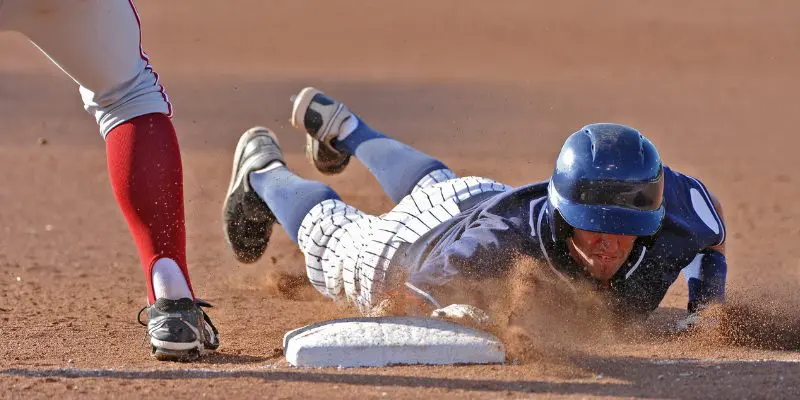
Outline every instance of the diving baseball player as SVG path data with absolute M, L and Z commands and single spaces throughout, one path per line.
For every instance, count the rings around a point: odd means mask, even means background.
M 265 252 L 274 223 L 279 222 L 304 253 L 308 277 L 318 292 L 333 298 L 348 297 L 366 314 L 401 287 L 428 303 L 427 312 L 437 316 L 463 313 L 463 306 L 448 301 L 448 285 L 456 279 L 479 280 L 506 276 L 519 254 L 536 259 L 566 284 L 587 283 L 606 298 L 611 309 L 625 315 L 644 316 L 657 307 L 683 269 L 689 285 L 688 312 L 692 315 L 712 302 L 724 301 L 727 266 L 724 252 L 725 226 L 720 205 L 700 181 L 664 166 L 654 145 L 635 129 L 617 124 L 589 124 L 567 138 L 556 161 L 554 174 L 546 181 L 514 188 L 485 177 L 458 177 L 441 162 L 373 129 L 347 107 L 314 88 L 304 88 L 294 99 L 291 119 L 293 126 L 307 133 L 307 153 L 317 169 L 324 174 L 340 174 L 353 156 L 365 165 L 397 205 L 383 216 L 368 215 L 342 201 L 328 185 L 299 177 L 287 168 L 275 135 L 263 127 L 252 128 L 243 134 L 235 151 L 232 177 L 224 208 L 225 236 L 238 261 L 253 263 Z
M 0 31 L 15 31 L 24 35 L 52 61 L 77 83 L 85 110 L 96 118 L 100 132 L 106 143 L 108 172 L 115 196 L 138 248 L 148 292 L 148 332 L 153 357 L 162 360 L 180 360 L 197 358 L 203 351 L 216 349 L 219 344 L 216 330 L 201 307 L 209 304 L 195 300 L 186 263 L 185 232 L 182 164 L 178 140 L 171 120 L 172 108 L 165 91 L 142 48 L 139 18 L 132 2 L 128 0 L 0 0 Z

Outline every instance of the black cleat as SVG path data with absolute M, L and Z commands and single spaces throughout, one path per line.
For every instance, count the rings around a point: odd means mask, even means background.
M 332 144 L 340 132 L 342 124 L 350 118 L 356 118 L 343 103 L 330 98 L 320 91 L 312 87 L 307 87 L 291 98 L 293 104 L 291 122 L 294 127 L 306 132 L 306 154 L 309 160 L 321 174 L 330 175 L 338 174 L 343 171 L 350 161 L 351 155 L 335 149 Z
M 207 315 L 201 307 L 212 307 L 211 305 L 201 300 L 194 301 L 188 297 L 177 300 L 161 298 L 151 305 L 140 310 L 138 322 L 146 326 L 151 347 L 151 355 L 161 361 L 194 361 L 207 352 L 216 350 L 219 345 L 218 332 Z M 146 324 L 141 319 L 141 313 L 147 309 L 148 320 Z
M 241 136 L 235 151 L 231 180 L 224 204 L 223 210 L 224 230 L 226 241 L 233 252 L 237 260 L 243 263 L 252 263 L 258 260 L 266 250 L 276 218 L 267 205 L 252 188 L 249 182 L 249 172 L 257 171 L 266 167 L 274 161 L 284 162 L 282 153 L 275 135 L 267 129 L 262 127 L 255 127 L 248 130 Z

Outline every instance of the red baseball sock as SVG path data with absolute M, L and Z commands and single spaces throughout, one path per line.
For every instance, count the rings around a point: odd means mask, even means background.
M 111 184 L 116 198 L 137 246 L 147 282 L 148 299 L 151 304 L 155 302 L 152 280 L 152 269 L 157 259 L 168 258 L 177 263 L 190 289 L 191 285 L 186 264 L 185 231 L 182 162 L 176 133 L 170 119 L 165 114 L 155 113 L 134 118 L 112 129 L 106 137 L 107 161 Z

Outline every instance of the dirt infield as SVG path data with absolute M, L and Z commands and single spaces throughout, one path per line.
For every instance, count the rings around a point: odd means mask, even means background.
M 104 147 L 92 118 L 83 112 L 75 85 L 18 34 L 0 33 L 0 295 L 0 394 L 4 397 L 245 397 L 364 398 L 493 397 L 795 398 L 800 396 L 800 259 L 800 178 L 796 173 L 800 139 L 796 97 L 800 90 L 800 3 L 793 1 L 504 1 L 411 0 L 396 2 L 330 1 L 263 1 L 139 0 L 145 46 L 173 101 L 184 156 L 190 269 L 197 294 L 216 305 L 210 312 L 223 338 L 219 354 L 191 364 L 159 363 L 149 358 L 144 331 L 135 318 L 146 297 L 135 248 L 112 196 L 105 167 Z M 441 158 L 459 174 L 486 175 L 514 186 L 546 178 L 564 137 L 588 122 L 610 121 L 634 125 L 653 140 L 670 167 L 701 178 L 723 202 L 727 219 L 731 296 L 738 302 L 723 317 L 727 331 L 675 338 L 658 332 L 682 314 L 687 290 L 681 281 L 673 288 L 643 334 L 574 335 L 534 360 L 500 366 L 406 367 L 353 370 L 299 370 L 288 367 L 280 353 L 282 333 L 313 321 L 348 314 L 304 287 L 276 279 L 276 272 L 303 275 L 301 255 L 281 230 L 262 261 L 253 265 L 236 264 L 222 239 L 221 208 L 233 149 L 240 133 L 255 123 L 268 126 L 280 134 L 290 165 L 302 175 L 324 180 L 354 205 L 375 214 L 387 210 L 391 203 L 362 165 L 332 179 L 313 172 L 302 157 L 302 136 L 289 127 L 290 94 L 312 84 L 347 102 L 372 125 Z

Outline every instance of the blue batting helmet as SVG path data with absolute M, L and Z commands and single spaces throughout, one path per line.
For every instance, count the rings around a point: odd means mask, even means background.
M 589 231 L 640 236 L 654 235 L 660 228 L 665 212 L 663 204 L 664 171 L 661 159 L 653 143 L 635 129 L 617 124 L 589 124 L 571 135 L 565 142 L 558 157 L 548 188 L 548 209 L 554 236 L 567 237 L 571 232 L 571 227 Z

